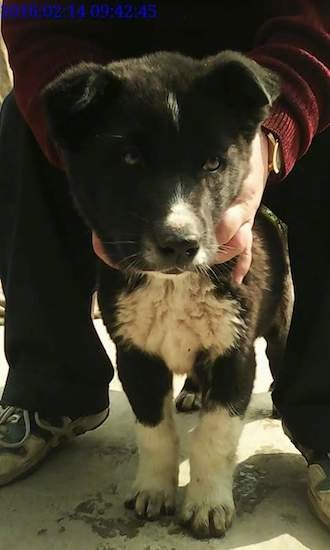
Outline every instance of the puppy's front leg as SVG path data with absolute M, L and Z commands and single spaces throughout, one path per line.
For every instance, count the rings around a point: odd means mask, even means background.
M 135 348 L 125 349 L 117 348 L 117 366 L 120 379 L 137 419 L 137 425 L 136 429 L 139 458 L 138 470 L 130 499 L 126 502 L 126 506 L 131 509 L 135 509 L 137 515 L 149 519 L 154 519 L 162 513 L 169 514 L 174 513 L 175 507 L 175 497 L 178 480 L 178 439 L 175 429 L 173 413 L 172 376 L 164 363 L 159 359 L 147 355 Z
M 255 367 L 254 351 L 250 351 L 247 358 L 235 352 L 229 356 L 217 359 L 212 366 L 206 366 L 210 371 L 208 386 L 204 388 L 204 397 L 200 422 L 193 434 L 191 443 L 190 466 L 190 476 L 191 480 L 188 486 L 182 513 L 182 520 L 197 538 L 221 537 L 231 524 L 235 509 L 232 491 L 233 477 L 236 450 L 243 423 L 243 416 L 250 398 L 253 384 Z

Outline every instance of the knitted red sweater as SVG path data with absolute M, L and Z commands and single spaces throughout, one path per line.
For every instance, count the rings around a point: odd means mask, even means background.
M 56 166 L 60 166 L 60 161 L 48 138 L 40 100 L 40 90 L 65 68 L 83 60 L 107 63 L 120 58 L 135 56 L 158 50 L 174 50 L 197 57 L 216 53 L 227 48 L 243 51 L 263 65 L 273 69 L 282 76 L 283 94 L 265 124 L 280 140 L 284 162 L 283 176 L 287 175 L 297 160 L 307 151 L 314 136 L 330 124 L 330 45 L 328 0 L 278 0 L 263 2 L 259 0 L 222 0 L 218 2 L 206 0 L 196 2 L 160 0 L 154 4 L 144 3 L 139 12 L 131 11 L 122 4 L 116 11 L 110 10 L 118 1 L 99 2 L 55 0 L 47 4 L 47 0 L 4 0 L 2 8 L 2 30 L 9 54 L 9 59 L 14 75 L 14 88 L 19 108 L 47 158 Z M 37 7 L 30 12 L 32 4 Z M 36 18 L 37 14 L 45 17 Z

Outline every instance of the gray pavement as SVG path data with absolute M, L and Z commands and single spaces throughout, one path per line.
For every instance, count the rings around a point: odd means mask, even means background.
M 270 381 L 263 340 L 257 344 L 258 373 L 251 405 L 239 447 L 235 491 L 238 513 L 233 526 L 224 539 L 199 542 L 184 534 L 174 519 L 164 519 L 159 522 L 144 523 L 134 518 L 133 513 L 124 509 L 123 502 L 133 477 L 137 459 L 134 438 L 134 418 L 117 379 L 111 385 L 112 412 L 107 422 L 98 430 L 81 437 L 57 451 L 31 476 L 0 490 L 0 550 L 172 550 L 279 549 L 299 549 L 326 550 L 330 548 L 330 535 L 311 514 L 305 494 L 306 467 L 303 459 L 283 434 L 279 421 L 270 419 L 270 399 L 267 390 Z M 189 478 L 189 468 L 187 458 L 189 434 L 198 419 L 195 415 L 176 415 L 182 443 L 181 452 L 179 502 Z M 2 348 L 4 328 L 0 328 L 0 387 L 4 385 L 7 369 Z M 110 355 L 114 358 L 114 349 L 106 334 L 101 321 L 96 321 L 97 329 Z M 175 382 L 176 390 L 180 388 L 183 379 L 176 378 Z

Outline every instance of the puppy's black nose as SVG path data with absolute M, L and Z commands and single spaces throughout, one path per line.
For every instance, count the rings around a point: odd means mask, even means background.
M 198 239 L 194 236 L 184 237 L 162 236 L 164 237 L 158 237 L 157 242 L 157 248 L 163 259 L 173 263 L 181 263 L 183 264 L 193 260 L 197 253 L 199 249 L 199 243 Z

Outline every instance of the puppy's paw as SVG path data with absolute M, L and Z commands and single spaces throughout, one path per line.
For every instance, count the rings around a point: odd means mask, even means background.
M 134 510 L 137 516 L 151 521 L 156 519 L 161 515 L 173 515 L 175 512 L 175 491 L 152 489 L 142 489 L 137 492 L 131 497 L 126 500 L 125 505 L 129 510 Z
M 194 537 L 201 539 L 210 538 L 218 538 L 224 536 L 225 532 L 231 525 L 235 511 L 234 503 L 230 500 L 223 501 L 196 502 L 187 498 L 184 504 L 181 514 L 181 523 L 190 530 Z
M 186 390 L 184 387 L 177 397 L 175 401 L 176 408 L 178 412 L 190 412 L 199 410 L 201 407 L 201 393 L 198 391 L 195 392 Z

